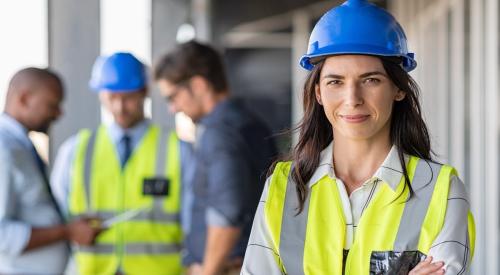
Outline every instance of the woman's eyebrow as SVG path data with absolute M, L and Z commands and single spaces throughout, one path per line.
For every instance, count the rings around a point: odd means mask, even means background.
M 363 78 L 373 76 L 380 75 L 386 77 L 387 77 L 387 74 L 384 73 L 379 71 L 371 71 L 373 72 L 369 72 L 361 74 L 360 77 Z
M 359 77 L 362 78 L 379 75 L 382 76 L 387 77 L 387 74 L 384 73 L 380 71 L 369 71 L 371 72 L 367 72 L 360 75 Z M 345 79 L 345 76 L 340 75 L 336 74 L 327 74 L 322 77 L 324 79 L 328 78 L 339 79 Z
M 323 79 L 326 78 L 343 79 L 345 79 L 345 77 L 341 75 L 333 74 L 326 74 L 328 75 L 324 75 L 323 78 Z

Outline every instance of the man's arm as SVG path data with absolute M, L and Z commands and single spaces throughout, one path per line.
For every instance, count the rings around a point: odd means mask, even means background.
M 270 178 L 268 178 L 265 185 L 253 222 L 251 233 L 245 254 L 245 258 L 243 264 L 241 272 L 242 275 L 259 274 L 278 275 L 284 274 L 281 269 L 281 268 L 276 259 L 279 256 L 273 247 L 272 242 L 271 234 L 268 228 L 265 218 L 264 210 L 267 200 L 270 182 Z
M 27 251 L 54 243 L 60 241 L 66 241 L 66 240 L 74 242 L 80 245 L 90 245 L 94 242 L 95 238 L 103 229 L 92 226 L 92 219 L 80 219 L 65 225 L 57 225 L 52 227 L 40 228 L 32 228 L 30 238 L 27 245 L 23 251 Z
M 15 187 L 15 172 L 16 168 L 13 163 L 12 158 L 12 153 L 7 150 L 0 150 L 0 178 L 0 253 L 10 255 L 20 255 L 29 241 L 31 233 L 31 226 L 14 218 L 16 215 L 16 205 L 18 204 L 19 194 Z M 4 145 L 1 142 L 0 145 Z
M 232 249 L 238 240 L 240 236 L 241 230 L 239 227 L 226 227 L 210 226 L 209 224 L 207 232 L 207 239 L 205 252 L 205 256 L 203 266 L 203 275 L 213 275 L 218 274 L 223 265 Z
M 59 241 L 66 240 L 66 231 L 64 225 L 59 225 L 51 227 L 43 228 L 32 228 L 31 231 L 30 238 L 26 246 L 23 251 L 24 252 L 41 247 L 54 243 Z
M 246 196 L 245 192 L 251 184 L 251 173 L 250 166 L 242 153 L 241 142 L 237 142 L 237 137 L 232 136 L 232 132 L 212 131 L 208 129 L 206 130 L 208 144 L 206 143 L 205 165 L 207 166 L 208 188 L 208 206 L 206 211 L 207 237 L 204 257 L 203 262 L 203 275 L 209 275 L 216 274 L 222 269 L 234 247 L 240 239 L 242 227 L 244 226 Z
M 65 225 L 58 225 L 40 228 L 36 228 L 25 222 L 16 219 L 16 210 L 19 206 L 19 202 L 24 190 L 21 190 L 17 183 L 24 181 L 25 174 L 19 167 L 18 161 L 13 161 L 11 153 L 3 150 L 0 154 L 0 160 L 2 164 L 0 167 L 0 253 L 4 253 L 10 255 L 18 255 L 29 250 L 47 245 L 64 240 L 71 240 L 83 244 L 92 242 L 96 235 L 100 232 L 100 228 L 91 228 L 89 220 L 81 220 Z

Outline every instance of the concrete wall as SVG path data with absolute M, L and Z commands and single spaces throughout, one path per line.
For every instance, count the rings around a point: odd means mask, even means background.
M 438 158 L 455 166 L 469 190 L 471 206 L 476 222 L 476 246 L 472 270 L 472 274 L 499 274 L 499 216 L 500 126 L 499 110 L 500 106 L 498 25 L 499 5 L 497 0 L 451 0 L 419 1 L 391 0 L 390 7 L 407 31 L 412 50 L 416 52 L 419 65 L 414 75 L 422 89 L 425 114 Z
M 58 147 L 65 139 L 74 134 L 81 128 L 89 127 L 94 128 L 100 121 L 100 110 L 98 100 L 88 89 L 88 82 L 93 63 L 100 52 L 99 4 L 99 0 L 88 0 L 84 1 L 74 0 L 49 0 L 49 7 L 49 65 L 62 75 L 65 83 L 65 100 L 63 106 L 64 115 L 54 126 L 51 132 L 50 147 L 50 158 L 52 159 Z

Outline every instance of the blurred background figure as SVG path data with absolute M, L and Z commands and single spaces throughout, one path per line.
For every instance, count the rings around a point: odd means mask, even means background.
M 182 237 L 179 221 L 180 189 L 180 156 L 179 140 L 174 132 L 167 132 L 144 117 L 144 101 L 147 95 L 147 81 L 145 65 L 130 53 L 119 52 L 108 56 L 99 57 L 94 64 L 90 84 L 91 89 L 98 93 L 99 99 L 106 110 L 112 114 L 113 121 L 92 131 L 85 129 L 69 139 L 61 146 L 55 164 L 52 176 L 59 203 L 71 218 L 88 215 L 94 215 L 100 218 L 100 224 L 105 230 L 96 240 L 94 245 L 76 247 L 75 260 L 78 274 L 181 274 L 180 246 Z
M 77 220 L 65 226 L 63 216 L 54 199 L 47 177 L 46 166 L 28 136 L 29 131 L 47 132 L 50 126 L 61 114 L 60 105 L 63 99 L 63 87 L 60 78 L 50 70 L 30 67 L 19 71 L 12 78 L 8 88 L 5 107 L 5 112 L 0 115 L 0 187 L 0 274 L 61 274 L 65 268 L 69 252 L 66 241 L 70 240 L 83 245 L 90 244 L 98 233 L 97 229 L 92 228 L 88 219 Z
M 238 274 L 248 239 L 253 214 L 257 206 L 259 195 L 263 187 L 265 171 L 277 152 L 271 133 L 266 126 L 239 101 L 231 98 L 222 61 L 219 55 L 214 49 L 207 45 L 192 41 L 180 45 L 175 49 L 160 59 L 155 69 L 155 78 L 171 112 L 181 112 L 189 117 L 197 124 L 196 129 L 193 158 L 186 176 L 186 190 L 182 212 L 186 238 L 183 262 L 188 268 L 188 274 Z

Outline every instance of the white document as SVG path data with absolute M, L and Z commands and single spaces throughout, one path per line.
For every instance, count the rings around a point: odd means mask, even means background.
M 138 209 L 133 209 L 114 216 L 110 218 L 105 220 L 101 223 L 101 227 L 106 228 L 108 228 L 112 226 L 117 223 L 123 222 L 131 219 L 138 215 L 140 213 L 148 209 L 149 208 L 140 208 Z

